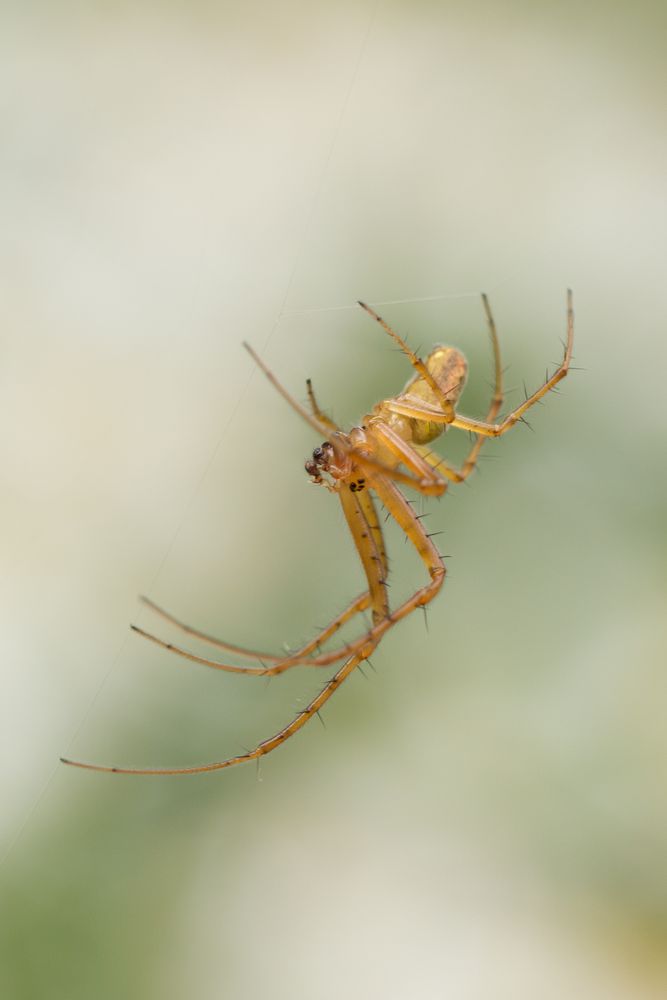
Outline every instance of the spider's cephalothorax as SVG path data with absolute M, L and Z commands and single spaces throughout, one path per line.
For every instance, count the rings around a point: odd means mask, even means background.
M 330 464 L 334 456 L 334 450 L 333 445 L 328 441 L 324 441 L 322 445 L 314 449 L 311 459 L 307 460 L 305 464 L 305 470 L 314 483 L 321 484 L 323 483 L 322 473 L 328 473 L 330 468 Z
M 208 657 L 162 639 L 133 625 L 135 631 L 162 647 L 192 661 L 229 672 L 258 676 L 278 675 L 295 666 L 323 668 L 336 663 L 338 668 L 315 697 L 280 731 L 243 753 L 207 764 L 172 768 L 138 768 L 91 764 L 64 759 L 66 763 L 93 770 L 140 774 L 192 774 L 218 770 L 261 758 L 285 742 L 317 714 L 348 676 L 371 656 L 387 631 L 418 608 L 426 608 L 443 586 L 445 563 L 410 502 L 398 487 L 407 487 L 424 496 L 442 496 L 450 484 L 464 482 L 474 469 L 484 440 L 505 434 L 568 373 L 573 345 L 572 293 L 567 294 L 567 340 L 562 362 L 543 384 L 503 418 L 498 417 L 503 402 L 502 369 L 495 326 L 486 296 L 482 297 L 493 350 L 495 374 L 494 392 L 484 419 L 467 417 L 456 410 L 467 372 L 466 358 L 456 348 L 436 346 L 423 361 L 372 308 L 359 303 L 399 347 L 415 372 L 401 393 L 378 402 L 356 427 L 345 433 L 320 408 L 308 379 L 309 411 L 292 397 L 250 347 L 245 345 L 274 387 L 324 441 L 304 465 L 311 481 L 336 494 L 366 577 L 364 590 L 298 651 L 284 655 L 259 652 L 214 637 L 183 623 L 145 598 L 145 602 L 166 621 L 190 636 L 252 662 L 243 665 Z M 404 601 L 390 604 L 387 579 L 389 566 L 376 498 L 413 545 L 429 578 Z M 456 468 L 428 446 L 448 428 L 458 428 L 472 434 L 471 447 L 461 466 Z M 372 620 L 357 637 L 322 649 L 347 623 L 367 613 Z
M 312 458 L 306 461 L 305 469 L 314 484 L 323 485 L 332 491 L 338 490 L 340 481 L 349 477 L 353 466 L 350 457 L 352 445 L 352 437 L 341 432 L 337 432 L 332 435 L 332 439 L 323 443 L 313 451 Z M 327 474 L 331 479 L 325 479 L 323 474 Z

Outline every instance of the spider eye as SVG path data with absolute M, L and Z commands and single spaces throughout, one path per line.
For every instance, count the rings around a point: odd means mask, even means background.
M 314 449 L 312 457 L 315 462 L 319 464 L 327 462 L 333 454 L 333 449 L 330 443 L 325 441 L 322 445 Z

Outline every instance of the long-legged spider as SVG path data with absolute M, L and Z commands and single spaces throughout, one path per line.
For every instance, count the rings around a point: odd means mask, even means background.
M 304 466 L 312 481 L 337 494 L 366 576 L 367 589 L 295 654 L 277 656 L 222 641 L 181 622 L 147 598 L 142 599 L 157 614 L 187 634 L 220 649 L 257 662 L 249 667 L 203 657 L 132 625 L 133 630 L 158 645 L 192 661 L 225 671 L 258 676 L 277 675 L 294 666 L 324 667 L 344 661 L 309 705 L 280 731 L 247 752 L 217 762 L 181 768 L 135 768 L 92 764 L 61 758 L 64 763 L 91 770 L 127 774 L 181 775 L 215 771 L 267 755 L 302 728 L 323 706 L 359 664 L 368 659 L 388 630 L 418 607 L 425 607 L 439 592 L 445 577 L 444 561 L 397 483 L 428 496 L 442 496 L 451 482 L 463 482 L 474 469 L 485 438 L 501 436 L 568 373 L 573 347 L 573 323 L 572 292 L 567 290 L 567 337 L 562 363 L 543 385 L 497 423 L 497 417 L 503 402 L 502 372 L 498 339 L 487 296 L 482 296 L 494 355 L 495 389 L 485 420 L 463 417 L 455 408 L 466 379 L 467 361 L 457 348 L 436 346 L 424 361 L 415 355 L 403 340 L 368 304 L 358 303 L 398 345 L 416 372 L 398 396 L 382 400 L 347 434 L 319 409 L 310 380 L 307 389 L 311 413 L 292 397 L 248 344 L 244 345 L 274 387 L 324 440 Z M 413 544 L 431 579 L 392 611 L 387 594 L 388 563 L 372 490 Z M 450 426 L 474 433 L 473 445 L 460 469 L 453 468 L 427 446 Z M 361 636 L 327 652 L 319 648 L 356 615 L 370 610 L 372 624 Z

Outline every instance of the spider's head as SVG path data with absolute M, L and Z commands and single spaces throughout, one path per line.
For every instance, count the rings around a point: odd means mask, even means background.
M 330 442 L 326 441 L 323 444 L 315 449 L 312 454 L 312 458 L 305 462 L 305 469 L 309 476 L 311 476 L 313 482 L 319 484 L 323 484 L 322 472 L 330 472 L 330 466 L 335 454 L 333 446 Z

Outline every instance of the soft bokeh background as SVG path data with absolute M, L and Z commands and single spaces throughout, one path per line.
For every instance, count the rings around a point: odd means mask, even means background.
M 2 585 L 2 756 L 0 992 L 3 998 L 475 998 L 654 998 L 667 989 L 665 499 L 667 336 L 663 5 L 646 3 L 209 2 L 3 4 L 0 40 L 2 163 L 0 438 Z M 196 779 L 122 779 L 57 766 L 59 753 L 114 763 L 180 765 L 221 758 L 275 731 L 319 688 L 323 676 L 303 669 L 268 685 L 195 668 L 129 634 L 128 621 L 160 627 L 135 601 L 144 591 L 202 629 L 262 647 L 295 646 L 360 590 L 361 575 L 337 505 L 325 491 L 308 488 L 302 462 L 316 441 L 254 369 L 240 342 L 249 339 L 299 398 L 312 375 L 323 404 L 345 425 L 407 378 L 406 363 L 361 313 L 321 307 L 443 296 L 436 301 L 384 305 L 381 311 L 417 345 L 451 340 L 467 352 L 473 370 L 464 411 L 483 413 L 492 368 L 478 291 L 490 293 L 513 386 L 537 385 L 561 351 L 567 285 L 575 290 L 577 371 L 522 428 L 489 447 L 479 475 L 429 510 L 451 572 L 425 627 L 421 614 L 391 633 L 373 659 L 376 672 L 352 677 L 317 721 L 263 763 Z M 392 531 L 395 599 L 418 584 L 421 568 Z M 443 450 L 461 454 L 452 432 Z

